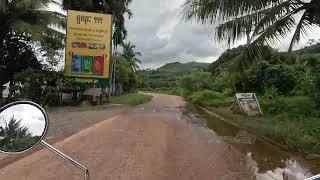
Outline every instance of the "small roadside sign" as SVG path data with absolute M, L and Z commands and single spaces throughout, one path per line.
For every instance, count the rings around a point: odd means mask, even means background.
M 261 109 L 257 98 L 255 93 L 237 93 L 236 96 L 236 98 L 242 112 L 250 116 L 254 116 L 258 115 L 263 114 Z

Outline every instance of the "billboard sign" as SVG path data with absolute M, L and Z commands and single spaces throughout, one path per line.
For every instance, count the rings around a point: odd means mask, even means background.
M 262 112 L 257 98 L 255 94 L 256 93 L 237 93 L 236 96 L 236 98 L 240 107 L 241 111 L 245 113 L 250 116 L 255 116 L 261 114 L 262 114 Z
M 67 33 L 66 48 L 65 71 L 65 75 L 71 77 L 96 78 L 100 78 L 105 79 L 109 78 L 109 70 L 111 50 L 111 37 L 112 29 L 111 31 L 112 24 L 111 15 L 78 11 L 68 10 Z

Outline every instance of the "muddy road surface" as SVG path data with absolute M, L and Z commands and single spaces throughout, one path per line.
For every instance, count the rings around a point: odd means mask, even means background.
M 110 117 L 76 133 L 54 144 L 59 149 L 88 167 L 90 171 L 90 179 L 95 180 L 192 180 L 232 180 L 251 179 L 245 158 L 236 149 L 220 140 L 216 134 L 209 130 L 190 122 L 190 119 L 181 112 L 185 109 L 183 99 L 177 96 L 161 95 L 155 95 L 151 102 L 136 107 L 128 108 L 117 115 Z M 70 180 L 83 178 L 82 174 L 79 170 L 45 149 L 42 149 L 12 163 L 0 169 L 0 179 L 9 180 L 47 180 L 60 179 Z

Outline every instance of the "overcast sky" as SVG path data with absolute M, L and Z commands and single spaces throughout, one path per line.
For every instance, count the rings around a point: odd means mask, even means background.
M 137 48 L 143 55 L 141 58 L 143 62 L 142 67 L 145 68 L 151 68 L 158 67 L 169 62 L 173 62 L 177 61 L 181 62 L 198 61 L 211 63 L 219 57 L 227 47 L 226 45 L 215 42 L 214 36 L 214 26 L 208 26 L 205 27 L 199 24 L 187 22 L 183 22 L 181 19 L 181 5 L 185 0 L 133 0 L 131 7 L 130 7 L 134 14 L 133 19 L 127 20 L 126 24 L 128 31 L 128 40 L 135 44 Z M 309 36 L 303 39 L 297 47 L 300 47 L 306 44 L 307 39 L 320 39 L 320 29 L 315 29 Z M 275 46 L 281 50 L 287 49 L 290 41 L 291 40 L 287 39 L 282 43 Z M 235 47 L 245 42 L 244 40 L 236 44 Z
M 170 62 L 186 62 L 195 61 L 212 63 L 214 61 L 227 49 L 227 45 L 216 42 L 214 36 L 214 25 L 209 25 L 205 26 L 196 23 L 184 22 L 181 18 L 181 5 L 186 0 L 133 0 L 130 8 L 134 14 L 133 18 L 126 20 L 126 25 L 128 32 L 128 36 L 127 41 L 130 41 L 138 47 L 135 49 L 144 55 L 140 58 L 143 62 L 141 66 L 143 68 L 156 68 Z M 320 39 L 320 29 L 318 28 L 308 34 L 308 37 L 304 37 L 299 44 L 295 46 L 295 49 L 303 47 L 307 44 L 308 39 Z M 288 38 L 283 40 L 280 44 L 273 45 L 274 47 L 283 50 L 287 50 L 290 42 L 290 35 Z M 50 4 L 49 9 L 61 12 L 61 8 Z M 235 47 L 245 43 L 245 39 L 244 41 L 237 42 L 234 46 Z
M 9 122 L 13 116 L 17 121 L 21 120 L 21 126 L 23 127 L 27 127 L 28 129 L 28 133 L 29 133 L 33 136 L 41 136 L 43 133 L 45 129 L 45 118 L 41 110 L 31 105 L 25 104 L 20 104 L 18 105 L 12 106 L 9 108 L 5 110 L 0 113 L 0 126 L 5 127 L 5 124 L 9 123 Z

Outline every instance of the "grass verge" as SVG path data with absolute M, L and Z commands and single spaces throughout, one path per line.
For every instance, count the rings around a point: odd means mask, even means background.
M 309 159 L 320 159 L 320 113 L 313 99 L 305 96 L 277 97 L 270 98 L 268 97 L 258 97 L 264 115 L 253 117 L 249 117 L 241 113 L 238 105 L 232 97 L 230 98 L 225 94 L 207 90 L 191 93 L 186 99 L 192 104 L 199 105 L 208 109 L 214 113 L 221 116 L 228 121 L 247 129 L 256 135 L 265 137 L 270 140 L 293 152 L 297 152 L 302 154 Z
M 299 119 L 291 117 L 286 114 L 282 114 L 274 115 L 267 114 L 263 116 L 255 117 L 247 117 L 249 116 L 234 113 L 229 107 L 211 107 L 208 109 L 223 117 L 228 121 L 235 123 L 241 126 L 246 128 L 257 135 L 266 137 L 271 140 L 294 152 L 303 153 L 307 159 L 320 159 L 320 132 L 319 134 L 320 126 L 320 119 L 318 118 L 306 117 L 302 119 Z
M 152 96 L 145 94 L 136 93 L 132 93 L 132 94 L 123 95 L 121 96 L 117 96 L 111 97 L 111 100 L 113 104 L 118 104 L 133 105 L 137 105 L 145 103 L 151 100 L 152 98 Z

